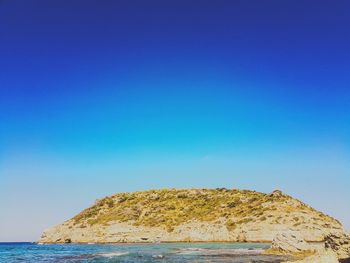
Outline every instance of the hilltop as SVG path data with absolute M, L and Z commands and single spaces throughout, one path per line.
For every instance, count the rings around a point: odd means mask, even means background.
M 270 242 L 277 233 L 286 230 L 298 231 L 306 241 L 322 241 L 327 234 L 344 231 L 339 221 L 314 209 L 308 205 L 279 191 L 267 194 L 254 191 L 233 189 L 218 188 L 216 189 L 166 189 L 127 193 L 120 193 L 97 200 L 95 204 L 64 223 L 49 229 L 42 236 L 39 242 L 48 243 L 89 242 L 150 242 L 211 241 L 250 242 Z

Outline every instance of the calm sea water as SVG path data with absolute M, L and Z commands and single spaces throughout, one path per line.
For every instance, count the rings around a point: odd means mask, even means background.
M 113 262 L 137 263 L 152 262 L 169 262 L 180 263 L 190 262 L 197 263 L 204 262 L 263 263 L 272 262 L 276 263 L 287 259 L 281 257 L 273 256 L 259 255 L 259 250 L 269 247 L 265 244 L 235 243 L 236 244 L 223 243 L 179 243 L 157 244 L 135 244 L 101 245 L 94 244 L 88 245 L 71 244 L 57 245 L 40 245 L 33 243 L 0 243 L 0 263 L 23 263 L 58 262 L 62 263 L 69 262 L 94 262 L 98 263 Z

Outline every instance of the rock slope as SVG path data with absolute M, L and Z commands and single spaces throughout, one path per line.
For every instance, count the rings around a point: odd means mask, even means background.
M 109 242 L 160 242 L 201 241 L 260 242 L 271 242 L 278 233 L 285 231 L 297 231 L 305 241 L 323 241 L 325 237 L 331 233 L 344 233 L 343 228 L 339 221 L 316 210 L 300 201 L 278 191 L 268 194 L 253 191 L 221 188 L 219 189 L 166 189 L 127 193 L 120 193 L 97 200 L 95 204 L 64 223 L 46 230 L 39 241 L 43 243 L 92 242 L 98 243 Z

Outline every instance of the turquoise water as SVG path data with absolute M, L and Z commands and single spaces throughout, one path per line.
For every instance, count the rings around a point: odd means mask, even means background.
M 259 255 L 260 250 L 269 247 L 265 244 L 237 243 L 233 244 L 225 243 L 179 243 L 157 244 L 117 244 L 99 245 L 95 244 L 87 245 L 75 244 L 53 245 L 41 245 L 33 243 L 0 243 L 0 263 L 28 263 L 55 262 L 65 263 L 68 262 L 94 262 L 99 263 L 112 262 L 133 262 L 137 263 L 152 262 L 169 262 L 180 263 L 191 262 L 195 263 L 206 262 L 256 263 L 279 262 L 287 258 L 273 256 Z

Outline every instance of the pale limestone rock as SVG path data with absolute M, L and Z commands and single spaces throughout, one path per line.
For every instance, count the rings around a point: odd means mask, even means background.
M 288 254 L 299 253 L 312 250 L 312 248 L 301 236 L 298 232 L 286 231 L 284 232 L 279 233 L 273 238 L 271 249 L 279 252 Z
M 283 263 L 339 263 L 339 262 L 335 253 L 331 251 L 322 251 L 324 252 L 315 253 L 317 254 L 305 258 L 300 260 L 295 261 L 291 261 L 285 262 Z

